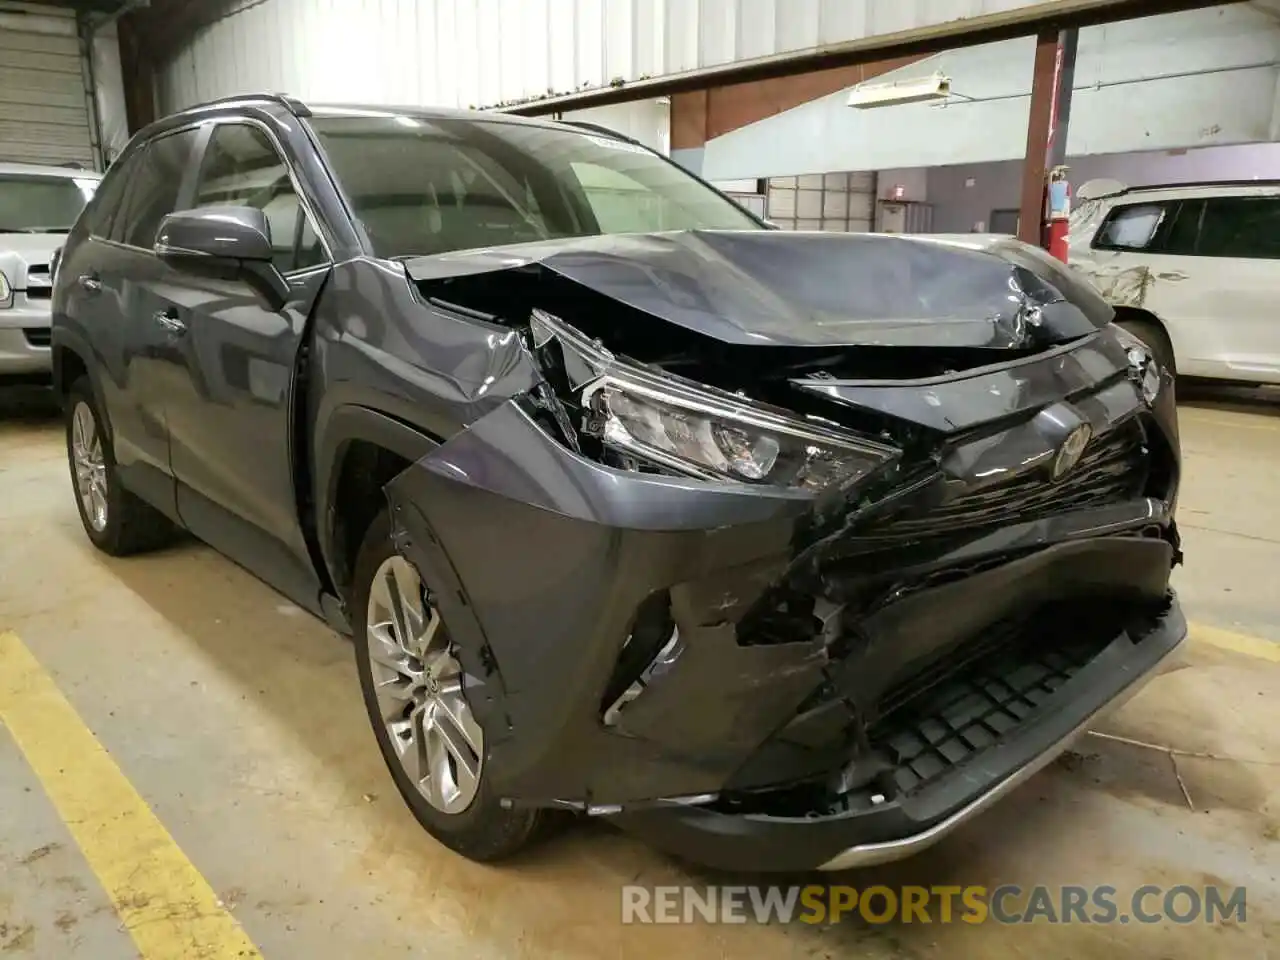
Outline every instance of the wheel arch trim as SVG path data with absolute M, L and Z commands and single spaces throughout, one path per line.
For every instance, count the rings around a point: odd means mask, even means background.
M 337 578 L 341 570 L 335 539 L 336 499 L 337 489 L 346 455 L 353 442 L 366 442 L 387 450 L 413 464 L 441 446 L 441 441 L 416 427 L 376 409 L 357 404 L 344 404 L 334 409 L 329 415 L 322 433 L 317 430 L 315 487 L 317 528 L 320 535 L 320 548 L 331 577 Z

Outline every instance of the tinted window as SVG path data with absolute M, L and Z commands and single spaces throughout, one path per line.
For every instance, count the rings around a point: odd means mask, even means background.
M 125 197 L 130 179 L 138 168 L 143 151 L 135 150 L 122 162 L 117 162 L 111 167 L 101 183 L 90 204 L 87 216 L 89 231 L 95 236 L 105 237 L 110 235 L 113 221 Z
M 161 220 L 175 209 L 184 174 L 197 136 L 196 131 L 190 130 L 164 136 L 151 142 L 142 154 L 128 194 L 125 213 L 113 226 L 112 236 L 127 244 L 148 249 L 152 249 Z
M 97 185 L 97 178 L 77 178 L 58 176 L 15 174 L 0 174 L 0 233 L 57 233 L 68 232 L 82 211 Z
M 761 229 L 760 225 L 737 205 L 672 164 L 641 147 L 601 135 L 537 125 L 471 119 L 337 116 L 311 118 L 328 158 L 378 255 L 387 257 L 429 254 L 553 238 L 665 229 Z
M 1093 245 L 1099 248 L 1110 249 L 1141 250 L 1147 248 L 1162 220 L 1166 209 L 1164 204 L 1141 204 L 1116 207 L 1112 212 L 1097 235 Z
M 1196 251 L 1197 243 L 1204 206 L 1204 200 L 1188 200 L 1178 204 L 1167 232 L 1160 244 L 1160 252 L 1170 254 L 1193 255 Z
M 216 126 L 203 158 L 197 184 L 194 205 L 198 207 L 225 205 L 247 206 L 263 210 L 266 215 L 277 268 L 284 272 L 315 265 L 326 260 L 320 241 L 294 189 L 285 163 L 266 134 L 254 126 L 236 123 Z
M 1202 256 L 1260 259 L 1280 259 L 1280 197 L 1222 197 L 1207 200 L 1197 251 Z

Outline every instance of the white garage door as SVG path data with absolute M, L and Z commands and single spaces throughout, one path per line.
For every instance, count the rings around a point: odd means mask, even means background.
M 90 169 L 94 164 L 94 151 L 84 75 L 74 15 L 50 12 L 42 15 L 7 13 L 0 7 L 0 161 L 57 164 L 79 163 Z
M 783 229 L 864 232 L 874 229 L 876 177 L 874 171 L 807 175 L 771 179 L 768 184 L 767 217 Z

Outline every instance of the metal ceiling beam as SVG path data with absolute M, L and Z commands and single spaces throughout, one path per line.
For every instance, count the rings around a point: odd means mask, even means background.
M 929 55 L 951 49 L 1167 13 L 1224 5 L 1214 0 L 1051 0 L 1051 2 L 915 29 L 650 78 L 542 98 L 492 105 L 488 108 L 517 115 L 536 116 L 621 103 L 855 65 L 887 58 Z

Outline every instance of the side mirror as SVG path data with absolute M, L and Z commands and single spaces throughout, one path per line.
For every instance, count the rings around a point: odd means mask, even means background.
M 179 270 L 211 277 L 243 280 L 265 299 L 272 310 L 280 310 L 288 299 L 289 285 L 273 264 L 274 249 L 271 242 L 269 225 L 263 210 L 242 206 L 215 206 L 171 213 L 161 220 L 153 250 L 159 259 Z

